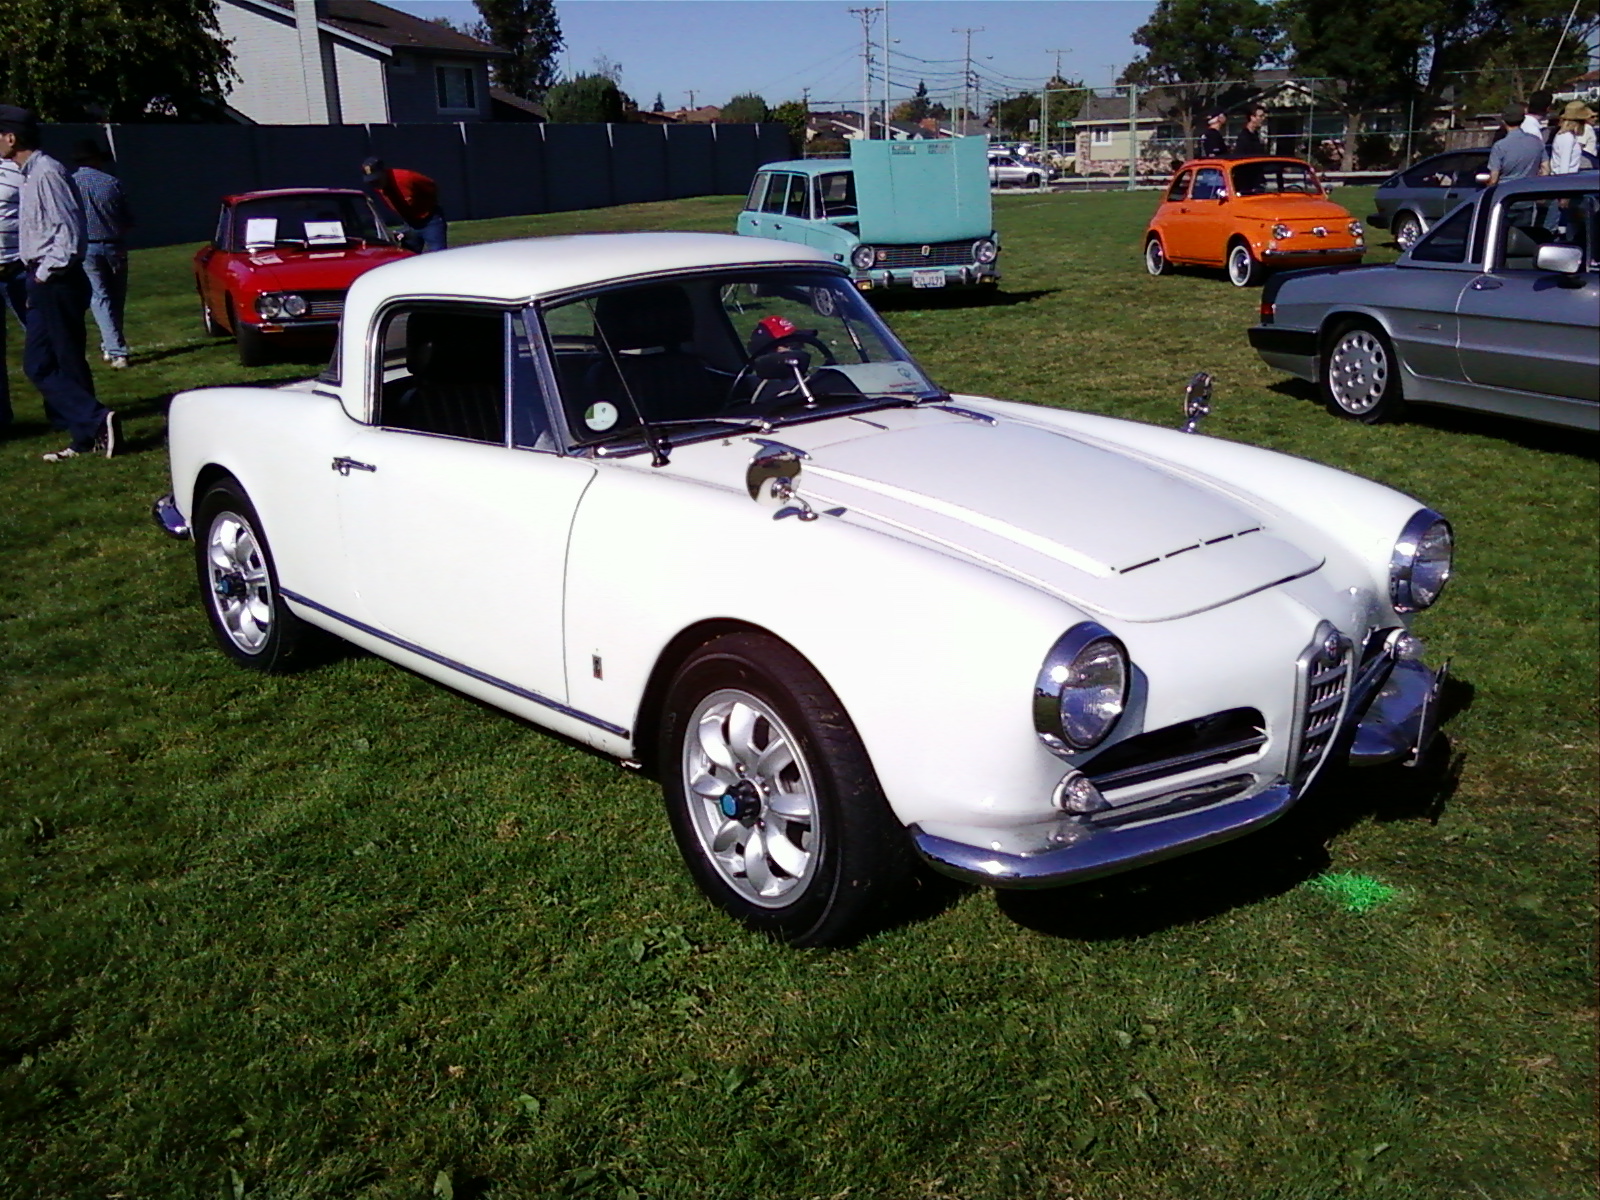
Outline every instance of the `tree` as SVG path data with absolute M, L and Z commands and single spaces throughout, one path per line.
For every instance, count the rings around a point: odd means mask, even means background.
M 652 106 L 651 111 L 657 113 L 663 113 L 665 109 L 662 94 L 658 91 Z
M 784 125 L 788 132 L 793 152 L 797 155 L 804 153 L 807 143 L 807 136 L 810 112 L 807 102 L 791 99 L 780 104 L 770 113 L 770 120 Z
M 926 117 L 933 115 L 931 103 L 925 81 L 919 80 L 918 87 L 912 98 L 896 106 L 891 113 L 891 120 L 907 124 L 916 124 Z
M 989 111 L 990 124 L 1007 137 L 1017 139 L 1025 138 L 1030 133 L 1030 124 L 1038 120 L 1040 113 L 1039 96 L 1034 93 L 1023 93 L 1017 96 L 998 100 L 991 103 Z
M 558 58 L 564 43 L 553 0 L 475 0 L 483 23 L 466 32 L 509 52 L 511 57 L 494 62 L 492 68 L 494 84 L 517 96 L 538 99 L 556 83 Z
M 1257 0 L 1160 0 L 1149 22 L 1135 30 L 1131 40 L 1145 48 L 1145 53 L 1128 65 L 1119 82 L 1165 87 L 1149 106 L 1182 126 L 1186 140 L 1191 142 L 1201 114 L 1252 93 L 1254 71 L 1276 55 L 1282 34 L 1272 7 Z
M 722 107 L 720 120 L 724 123 L 759 123 L 768 121 L 770 110 L 764 98 L 757 94 L 742 94 L 733 97 Z
M 202 119 L 216 114 L 227 82 L 235 77 L 227 44 L 221 37 L 212 0 L 0 0 L 0 94 L 8 102 L 26 106 L 48 121 L 96 120 L 135 122 L 153 119 Z
M 555 83 L 546 93 L 545 102 L 550 121 L 554 123 L 616 123 L 623 121 L 626 108 L 625 98 L 613 80 L 605 76 L 588 74 Z

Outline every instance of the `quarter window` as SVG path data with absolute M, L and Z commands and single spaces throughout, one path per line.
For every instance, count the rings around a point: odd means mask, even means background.
M 770 176 L 768 173 L 763 172 L 756 175 L 752 184 L 745 207 L 745 211 L 761 211 L 763 198 L 764 198 Z
M 500 310 L 459 306 L 430 305 L 395 309 L 385 317 L 380 333 L 377 423 L 385 428 L 486 443 L 505 444 L 507 411 L 506 358 L 508 315 Z

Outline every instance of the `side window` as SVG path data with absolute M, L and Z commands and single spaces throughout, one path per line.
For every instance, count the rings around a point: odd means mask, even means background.
M 1175 178 L 1166 196 L 1167 201 L 1181 201 L 1187 197 L 1189 185 L 1194 173 L 1193 171 L 1182 171 Z
M 839 172 L 818 176 L 819 214 L 824 217 L 841 217 L 858 215 L 853 172 Z
M 764 171 L 756 174 L 750 189 L 745 206 L 746 211 L 760 211 L 770 175 Z
M 762 204 L 762 211 L 780 215 L 784 214 L 784 206 L 792 176 L 786 173 L 777 173 L 772 176 L 766 195 Z
M 1216 168 L 1201 168 L 1196 173 L 1191 199 L 1196 201 L 1218 199 L 1226 194 L 1225 182 L 1223 172 Z
M 808 218 L 807 190 L 808 176 L 796 174 L 789 176 L 789 188 L 784 211 L 786 215 L 797 218 Z
M 504 445 L 507 413 L 506 362 L 508 315 L 500 310 L 476 307 L 423 304 L 397 307 L 384 316 L 380 334 L 377 423 L 385 428 Z
M 1507 270 L 1535 270 L 1535 259 L 1539 246 L 1546 244 L 1575 245 L 1585 250 L 1585 260 L 1590 259 L 1592 251 L 1588 244 L 1590 219 L 1595 201 L 1593 195 L 1522 194 L 1503 204 L 1496 251 L 1491 260 L 1497 268 Z
M 1474 208 L 1470 203 L 1460 207 L 1439 224 L 1414 246 L 1410 253 L 1410 257 L 1413 261 L 1447 263 L 1463 263 L 1467 261 L 1468 244 Z

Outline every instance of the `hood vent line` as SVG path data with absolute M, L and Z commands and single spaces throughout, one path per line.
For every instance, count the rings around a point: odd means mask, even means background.
M 1261 526 L 1256 526 L 1178 548 L 1159 556 L 1150 558 L 1123 568 L 1118 568 L 1117 573 L 1123 575 L 1194 550 L 1244 536 L 1261 531 Z

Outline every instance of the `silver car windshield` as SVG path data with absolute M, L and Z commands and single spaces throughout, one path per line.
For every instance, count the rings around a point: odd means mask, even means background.
M 775 425 L 874 407 L 908 404 L 944 397 L 844 276 L 801 270 L 730 269 L 722 272 L 660 280 L 606 290 L 543 306 L 542 315 L 572 446 L 640 440 L 654 429 L 671 429 L 674 442 L 715 433 L 729 425 Z

